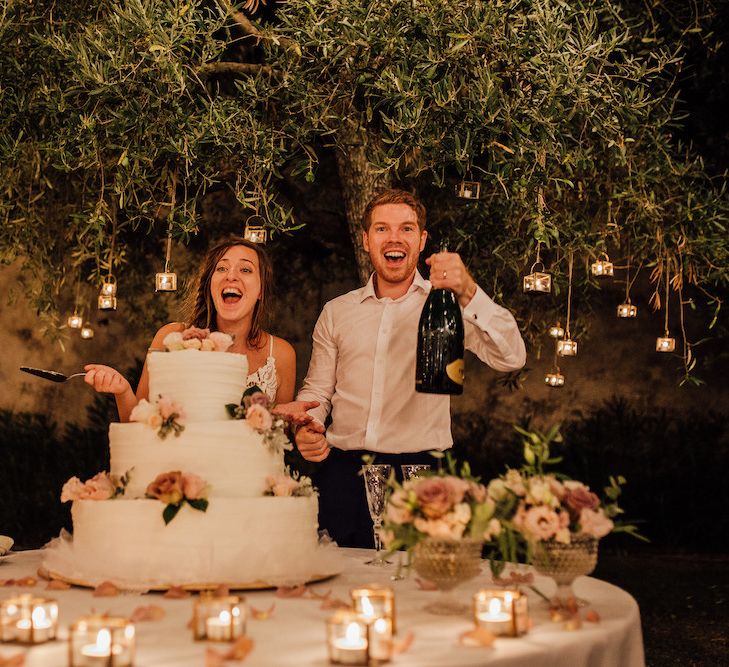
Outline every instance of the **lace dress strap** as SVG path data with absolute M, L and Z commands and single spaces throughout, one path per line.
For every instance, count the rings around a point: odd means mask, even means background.
M 270 401 L 275 401 L 278 385 L 275 363 L 275 359 L 273 355 L 273 336 L 269 335 L 270 342 L 269 349 L 269 354 L 264 365 L 248 376 L 246 384 L 246 388 L 257 385 Z

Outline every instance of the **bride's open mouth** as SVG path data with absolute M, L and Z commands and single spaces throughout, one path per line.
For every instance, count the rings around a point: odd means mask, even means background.
M 242 298 L 242 292 L 238 288 L 232 287 L 227 287 L 222 290 L 221 296 L 224 304 L 231 305 L 239 302 Z

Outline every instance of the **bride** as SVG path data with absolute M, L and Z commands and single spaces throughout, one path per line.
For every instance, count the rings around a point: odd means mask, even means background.
M 149 350 L 164 350 L 163 341 L 168 334 L 182 331 L 190 327 L 223 332 L 233 337 L 233 344 L 227 351 L 247 355 L 249 369 L 254 369 L 247 379 L 246 386 L 257 385 L 276 406 L 277 413 L 294 417 L 297 423 L 307 419 L 305 411 L 319 404 L 312 402 L 292 402 L 295 388 L 296 362 L 294 349 L 288 342 L 263 330 L 263 323 L 268 309 L 272 280 L 272 269 L 270 260 L 261 246 L 240 238 L 233 238 L 217 244 L 209 250 L 199 273 L 191 301 L 188 321 L 168 323 L 156 332 Z M 114 394 L 121 422 L 128 422 L 131 412 L 140 400 L 149 398 L 149 380 L 146 360 L 136 393 L 124 376 L 112 367 L 96 364 L 85 365 L 85 382 L 99 392 Z

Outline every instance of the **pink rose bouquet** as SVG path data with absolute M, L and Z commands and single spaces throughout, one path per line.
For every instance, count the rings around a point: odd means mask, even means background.
M 524 437 L 523 442 L 525 463 L 520 469 L 511 469 L 488 484 L 488 492 L 497 504 L 496 514 L 499 518 L 506 537 L 500 544 L 501 557 L 508 561 L 517 561 L 519 551 L 524 550 L 529 561 L 535 545 L 540 542 L 553 542 L 569 544 L 576 538 L 590 537 L 599 539 L 614 531 L 627 532 L 643 540 L 634 525 L 617 525 L 614 520 L 622 512 L 617 502 L 625 478 L 610 478 L 610 486 L 605 488 L 605 500 L 602 500 L 583 483 L 558 474 L 545 472 L 545 466 L 560 462 L 560 458 L 550 458 L 550 443 L 562 441 L 556 425 L 546 433 L 515 428 Z
M 267 496 L 288 497 L 307 497 L 315 494 L 310 478 L 303 476 L 293 477 L 287 470 L 286 472 L 266 477 L 266 485 L 263 495 Z
M 495 515 L 496 504 L 485 486 L 471 476 L 468 464 L 463 465 L 459 473 L 452 458 L 446 455 L 447 471 L 416 477 L 406 481 L 402 485 L 392 480 L 390 484 L 392 490 L 386 504 L 384 521 L 380 536 L 385 547 L 391 552 L 401 548 L 411 549 L 422 540 L 432 538 L 454 541 L 469 538 L 486 542 L 495 538 L 501 531 L 500 523 Z
M 245 390 L 240 404 L 227 404 L 226 409 L 232 418 L 245 421 L 248 425 L 263 436 L 263 443 L 274 455 L 282 455 L 284 451 L 292 450 L 292 445 L 286 433 L 287 422 L 284 417 L 273 413 L 273 404 L 257 385 L 253 385 Z
M 195 510 L 206 512 L 208 505 L 207 495 L 209 487 L 205 481 L 193 473 L 178 471 L 169 471 L 158 475 L 146 488 L 146 497 L 156 499 L 164 503 L 163 518 L 166 524 L 173 520 L 185 502 Z

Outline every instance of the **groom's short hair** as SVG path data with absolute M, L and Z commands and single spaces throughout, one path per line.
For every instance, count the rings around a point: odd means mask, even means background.
M 372 221 L 372 212 L 374 208 L 380 205 L 391 204 L 406 204 L 415 211 L 420 232 L 424 230 L 426 225 L 426 209 L 420 200 L 413 194 L 407 191 L 398 189 L 388 189 L 377 194 L 373 199 L 369 201 L 364 210 L 361 223 L 363 230 L 368 231 Z

